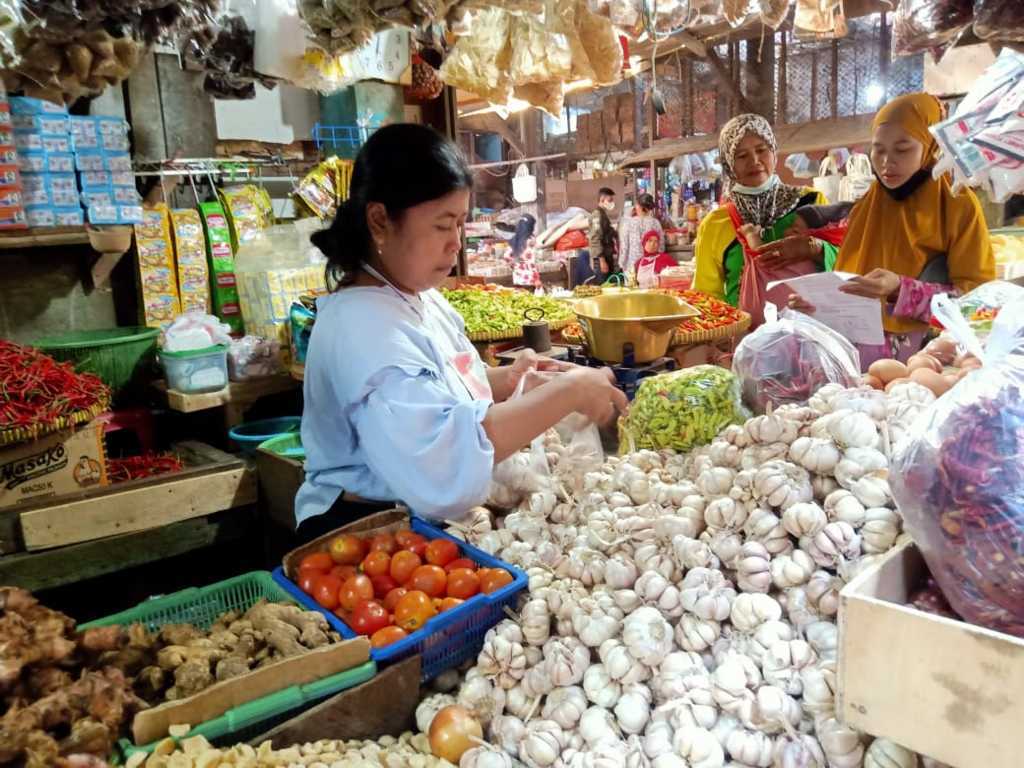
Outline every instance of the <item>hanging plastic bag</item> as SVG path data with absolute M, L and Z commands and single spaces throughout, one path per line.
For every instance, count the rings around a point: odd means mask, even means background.
M 932 312 L 961 344 L 977 353 L 983 368 L 969 373 L 914 423 L 910 435 L 898 445 L 890 473 L 891 490 L 911 534 L 951 606 L 969 622 L 1024 638 L 1024 299 L 1004 307 L 995 323 L 984 350 L 952 302 L 945 295 L 933 297 Z
M 848 31 L 842 0 L 797 0 L 794 21 L 794 30 L 797 37 L 805 39 L 833 39 L 845 37 Z
M 867 154 L 854 153 L 846 163 L 846 174 L 840 181 L 839 202 L 855 202 L 866 194 L 874 180 L 871 164 Z
M 641 380 L 628 414 L 619 420 L 620 453 L 634 452 L 640 449 L 687 451 L 710 442 L 726 426 L 744 421 L 747 415 L 740 402 L 740 394 L 736 376 L 719 366 L 701 365 L 685 369 L 656 375 Z
M 551 485 L 551 477 L 545 449 L 545 439 L 543 434 L 533 440 L 530 446 L 516 453 L 495 465 L 492 475 L 488 504 L 505 509 L 512 509 L 530 494 L 549 489 Z M 517 386 L 509 400 L 522 397 L 529 374 L 524 374 L 520 379 Z
M 818 176 L 814 177 L 813 188 L 823 194 L 827 202 L 835 202 L 839 200 L 841 176 L 839 175 L 838 166 L 830 152 L 820 163 Z
M 536 176 L 532 175 L 525 164 L 520 164 L 513 179 L 513 196 L 517 202 L 524 204 L 534 202 L 537 198 L 537 181 Z
M 803 153 L 796 153 L 788 156 L 785 161 L 785 165 L 796 178 L 812 178 L 814 175 L 813 162 L 807 154 Z
M 892 36 L 893 55 L 904 56 L 930 51 L 937 62 L 970 25 L 973 18 L 973 0 L 900 0 L 893 19 Z
M 557 435 L 558 441 L 553 450 L 548 445 L 548 463 L 551 468 L 555 481 L 573 493 L 579 494 L 583 489 L 583 478 L 587 473 L 598 470 L 604 462 L 605 456 L 600 433 L 596 425 L 581 414 L 573 413 L 562 420 L 548 433 Z
M 830 328 L 807 315 L 791 310 L 785 310 L 779 314 L 775 306 L 770 303 L 765 311 L 766 323 L 740 341 L 734 355 L 732 369 L 739 381 L 744 404 L 757 413 L 764 413 L 769 405 L 777 407 L 787 404 L 804 405 L 816 391 L 826 384 L 835 383 L 848 387 L 856 385 L 860 377 L 860 363 L 858 351 L 844 338 Z

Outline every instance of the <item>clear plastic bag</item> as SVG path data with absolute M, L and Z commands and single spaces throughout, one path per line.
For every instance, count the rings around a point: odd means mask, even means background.
M 974 7 L 974 31 L 979 38 L 992 42 L 1024 42 L 1024 4 L 1019 0 L 975 0 Z
M 509 42 L 512 17 L 504 10 L 493 8 L 474 12 L 470 34 L 459 38 L 443 63 L 439 73 L 442 80 L 450 86 L 471 92 L 488 101 L 498 104 L 506 104 L 512 93 L 512 83 L 508 74 L 508 70 L 511 53 Z
M 893 54 L 900 57 L 930 51 L 937 61 L 948 48 L 953 46 L 962 33 L 970 26 L 973 18 L 973 0 L 901 0 L 893 18 L 892 37 Z
M 240 339 L 231 341 L 227 360 L 230 380 L 237 382 L 246 381 L 273 376 L 281 371 L 280 342 L 259 336 L 248 335 Z
M 549 489 L 551 484 L 551 475 L 546 453 L 544 435 L 542 434 L 533 440 L 529 447 L 517 452 L 494 466 L 488 500 L 488 505 L 511 510 L 530 494 Z M 522 397 L 528 376 L 524 374 L 509 399 Z
M 747 415 L 741 405 L 737 378 L 726 369 L 709 365 L 702 365 L 657 375 L 642 380 L 627 415 L 619 420 L 620 453 L 633 452 L 640 449 L 670 449 L 683 452 L 708 443 L 726 426 L 743 421 Z
M 890 473 L 891 489 L 908 528 L 951 606 L 967 621 L 1024 638 L 1024 299 L 1003 307 L 981 356 L 982 368 L 969 374 L 944 395 L 915 424 L 910 435 L 897 446 Z M 964 347 L 978 349 L 979 343 L 951 301 L 943 295 L 933 298 L 932 312 Z
M 777 407 L 788 404 L 804 405 L 824 384 L 835 383 L 848 387 L 856 385 L 860 377 L 859 354 L 853 345 L 829 327 L 800 312 L 785 310 L 779 315 L 774 305 L 768 304 L 765 313 L 767 322 L 742 340 L 734 354 L 732 370 L 739 380 L 744 404 L 757 413 L 764 413 L 769 405 Z

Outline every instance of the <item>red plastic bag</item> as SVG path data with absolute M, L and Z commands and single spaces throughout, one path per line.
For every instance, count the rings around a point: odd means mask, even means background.
M 768 283 L 806 275 L 819 271 L 819 265 L 809 260 L 774 269 L 767 269 L 759 263 L 758 255 L 749 248 L 745 238 L 740 232 L 743 222 L 734 204 L 730 202 L 725 206 L 731 217 L 740 243 L 744 251 L 744 263 L 739 292 L 739 308 L 751 315 L 753 329 L 764 323 L 764 306 L 769 302 L 781 307 L 787 306 L 791 289 L 784 285 L 780 285 L 771 290 L 767 288 Z
M 588 240 L 587 236 L 583 230 L 571 230 L 564 235 L 556 242 L 555 251 L 565 251 L 579 249 L 588 247 Z

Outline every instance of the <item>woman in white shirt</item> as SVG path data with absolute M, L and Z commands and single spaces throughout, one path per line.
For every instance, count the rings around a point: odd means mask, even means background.
M 634 215 L 622 219 L 620 223 L 620 254 L 619 263 L 622 271 L 631 281 L 635 281 L 635 273 L 638 261 L 645 255 L 643 241 L 644 235 L 651 230 L 657 232 L 659 238 L 658 253 L 665 250 L 664 232 L 661 224 L 656 215 L 656 204 L 651 194 L 644 194 L 639 197 Z
M 462 319 L 436 290 L 457 263 L 473 179 L 457 148 L 428 127 L 404 124 L 381 128 L 365 143 L 355 162 L 348 201 L 340 209 L 331 227 L 313 236 L 313 242 L 327 255 L 330 295 L 321 299 L 306 359 L 302 437 L 306 453 L 306 478 L 295 499 L 299 538 L 307 540 L 379 508 L 401 501 L 422 516 L 437 519 L 457 518 L 486 499 L 493 467 L 572 412 L 580 412 L 599 424 L 608 422 L 628 405 L 609 372 L 523 357 L 514 367 L 486 368 L 465 333 Z M 508 400 L 523 375 L 530 375 L 528 391 L 522 397 Z

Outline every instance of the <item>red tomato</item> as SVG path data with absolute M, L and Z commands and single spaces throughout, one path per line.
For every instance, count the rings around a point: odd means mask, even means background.
M 340 565 L 356 565 L 364 558 L 368 550 L 367 544 L 357 536 L 349 534 L 344 534 L 333 538 L 328 544 L 328 552 L 333 561 Z
M 359 634 L 369 636 L 390 624 L 388 611 L 378 602 L 371 600 L 365 600 L 360 602 L 352 613 L 352 620 L 350 626 Z
M 401 548 L 413 552 L 422 558 L 425 556 L 425 552 L 428 542 L 426 538 L 419 534 L 410 532 L 409 536 L 404 537 L 406 542 Z
M 459 549 L 456 543 L 448 539 L 436 539 L 429 542 L 426 549 L 426 559 L 428 563 L 442 567 L 451 562 L 459 557 Z
M 478 568 L 478 566 L 475 562 L 468 558 L 463 557 L 452 561 L 444 566 L 446 573 L 456 569 L 468 569 L 475 572 Z
M 387 593 L 384 600 L 384 606 L 388 611 L 393 613 L 398 602 L 409 590 L 403 587 L 396 587 Z
M 306 593 L 312 595 L 315 585 L 316 580 L 323 574 L 318 571 L 310 569 L 300 571 L 297 584 Z
M 328 572 L 335 564 L 328 553 L 324 552 L 317 552 L 304 556 L 299 565 L 300 570 L 310 569 L 322 572 Z
M 481 590 L 481 580 L 475 572 L 468 569 L 455 569 L 448 573 L 447 589 L 446 593 L 448 597 L 458 598 L 464 600 L 476 595 Z
M 388 574 L 386 573 L 370 577 L 374 592 L 374 597 L 381 600 L 393 589 L 400 585 Z
M 376 631 L 371 637 L 371 646 L 374 648 L 382 648 L 408 636 L 406 631 L 400 627 L 394 626 L 387 626 Z
M 339 606 L 332 613 L 339 618 L 347 625 L 351 626 L 351 612 L 344 609 Z
M 352 565 L 335 565 L 329 572 L 330 575 L 335 576 L 343 582 L 353 576 L 358 574 L 356 567 Z
M 412 574 L 422 563 L 420 557 L 411 551 L 405 550 L 400 550 L 391 557 L 390 572 L 391 577 L 399 584 L 404 584 L 408 581 Z
M 370 577 L 389 573 L 391 556 L 387 552 L 376 550 L 378 551 L 371 551 L 361 563 L 361 571 Z
M 407 584 L 410 589 L 422 591 L 431 597 L 440 597 L 444 596 L 447 584 L 447 575 L 441 567 L 434 565 L 422 565 L 414 570 Z
M 352 577 L 342 585 L 338 594 L 338 602 L 346 611 L 353 611 L 358 604 L 362 601 L 372 599 L 374 594 L 373 590 L 373 586 L 370 578 L 364 575 L 358 575 Z
M 370 552 L 379 551 L 383 551 L 389 555 L 393 554 L 397 551 L 398 547 L 394 537 L 389 533 L 381 533 L 374 536 L 371 540 L 369 550 Z
M 444 612 L 458 606 L 465 602 L 463 599 L 452 597 L 446 597 L 440 601 L 439 612 Z
M 482 569 L 479 573 L 481 591 L 485 594 L 490 594 L 513 582 L 513 577 L 509 572 L 499 568 L 493 569 Z
M 436 611 L 432 604 L 429 596 L 421 591 L 410 591 L 398 601 L 395 610 L 395 623 L 408 632 L 413 632 L 419 629 L 431 618 L 436 615 Z
M 339 592 L 343 586 L 341 580 L 336 577 L 327 574 L 323 574 L 316 578 L 313 591 L 313 596 L 317 603 L 328 610 L 333 610 L 339 605 Z
M 419 534 L 415 533 L 409 529 L 402 529 L 395 532 L 394 536 L 396 543 L 400 549 L 404 549 L 408 544 L 413 542 L 419 538 L 424 538 Z

